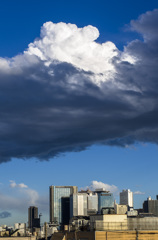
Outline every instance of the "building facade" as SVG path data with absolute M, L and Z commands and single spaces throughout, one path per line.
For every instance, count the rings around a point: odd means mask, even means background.
M 128 210 L 128 209 L 127 205 L 123 205 L 117 204 L 115 203 L 114 207 L 116 215 L 117 214 L 126 214 Z
M 26 223 L 15 223 L 14 225 L 14 229 L 17 230 L 18 228 L 17 234 L 21 236 L 26 236 Z
M 98 210 L 98 194 L 95 192 L 88 189 L 89 190 L 82 190 L 76 194 L 71 195 L 70 200 L 70 217 L 79 216 L 87 216 L 97 214 Z
M 71 194 L 76 193 L 78 192 L 78 188 L 75 186 L 53 186 L 53 185 L 49 187 L 50 193 L 50 222 L 52 223 L 56 223 L 60 225 L 62 224 L 62 220 L 63 216 L 62 211 L 62 201 L 63 203 L 63 204 L 67 204 L 62 198 L 66 197 L 70 197 Z
M 98 197 L 97 193 L 89 193 L 88 198 L 88 202 L 87 211 L 88 215 L 94 214 L 98 212 Z
M 75 193 L 77 194 L 72 194 L 70 197 L 70 218 L 72 218 L 74 216 L 87 216 L 87 193 Z
M 40 228 L 40 218 L 38 218 L 38 208 L 34 206 L 30 206 L 28 209 L 28 227 L 33 233 L 33 228 Z
M 101 214 L 102 210 L 102 209 L 109 208 L 114 208 L 114 199 L 113 194 L 103 190 L 98 191 L 100 190 L 97 191 L 98 197 L 98 213 Z
M 131 190 L 130 189 L 124 190 L 121 192 L 120 193 L 120 205 L 127 205 L 129 209 L 130 208 L 133 208 L 133 192 L 129 191 Z
M 62 217 L 61 221 L 63 225 L 69 225 L 70 215 L 70 197 L 62 197 L 61 200 L 61 207 Z
M 143 205 L 143 209 L 145 213 L 151 213 L 156 216 L 158 216 L 158 199 L 158 195 L 156 196 L 157 198 L 156 200 L 151 199 L 151 197 L 150 197 L 145 201 L 144 201 Z

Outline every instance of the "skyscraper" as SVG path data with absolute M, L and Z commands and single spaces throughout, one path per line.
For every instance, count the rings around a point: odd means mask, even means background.
M 105 191 L 104 189 L 97 190 L 96 188 L 96 191 L 98 195 L 98 213 L 101 213 L 101 210 L 105 208 L 114 208 L 114 199 L 113 194 L 108 192 L 109 191 Z
M 58 223 L 60 226 L 62 223 L 62 198 L 65 197 L 70 197 L 71 194 L 76 193 L 78 192 L 78 188 L 75 186 L 52 186 L 54 185 L 50 186 L 50 222 L 53 223 Z
M 83 193 L 79 192 L 81 193 L 76 193 L 71 195 L 70 198 L 70 218 L 72 218 L 74 216 L 87 216 L 87 195 L 88 197 L 87 193 Z
M 38 208 L 34 206 L 30 206 L 28 209 L 28 229 L 29 227 L 32 232 L 33 232 L 33 228 L 40 228 L 40 218 L 38 218 Z
M 133 192 L 129 191 L 131 190 L 130 189 L 124 190 L 121 192 L 120 193 L 120 204 L 122 205 L 126 205 L 130 208 L 133 208 Z
M 88 215 L 97 213 L 98 211 L 98 197 L 97 193 L 92 192 L 88 194 L 88 206 L 87 211 Z

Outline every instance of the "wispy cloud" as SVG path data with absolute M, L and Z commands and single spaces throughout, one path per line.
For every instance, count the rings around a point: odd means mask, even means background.
M 17 185 L 15 181 L 11 180 L 10 181 L 10 187 L 13 188 L 17 187 L 18 188 L 28 188 L 28 186 L 23 183 L 18 184 Z
M 21 194 L 25 195 L 26 198 L 30 206 L 31 205 L 35 205 L 37 202 L 39 198 L 38 192 L 34 190 L 29 188 L 28 186 L 23 183 L 17 184 L 15 181 L 11 180 L 10 181 L 10 187 L 12 188 L 16 188 L 18 192 L 19 190 Z
M 136 195 L 144 195 L 145 193 L 146 192 L 136 191 L 133 193 Z
M 16 210 L 22 214 L 27 214 L 27 210 L 29 206 L 34 205 L 39 207 L 40 211 L 45 212 L 49 211 L 48 210 L 48 196 L 46 195 L 44 196 L 39 194 L 36 190 L 29 188 L 30 187 L 23 183 L 16 184 L 18 183 L 14 182 L 16 181 L 10 180 L 10 184 L 9 186 L 11 191 L 7 190 L 7 185 L 6 188 L 6 192 L 0 193 L 0 209 L 4 209 L 8 211 Z
M 92 26 L 87 26 L 83 28 L 79 28 L 73 24 L 60 23 L 56 24 L 49 22 L 45 23 L 41 29 L 41 33 L 40 38 L 29 44 L 28 49 L 22 54 L 18 55 L 13 58 L 0 58 L 0 97 L 1 101 L 0 108 L 0 153 L 1 157 L 0 162 L 8 161 L 13 157 L 27 159 L 25 158 L 35 157 L 41 160 L 47 160 L 61 153 L 69 151 L 80 151 L 91 145 L 96 143 L 126 147 L 137 142 L 147 142 L 158 143 L 158 109 L 157 105 L 158 87 L 158 70 L 157 66 L 158 52 L 158 36 L 157 32 L 158 24 L 158 9 L 143 14 L 136 20 L 132 20 L 130 24 L 130 30 L 139 32 L 143 37 L 144 41 L 136 40 L 131 42 L 120 52 L 113 42 L 106 42 L 101 44 L 96 41 L 99 35 L 99 30 Z M 13 181 L 10 186 L 18 188 Z M 20 188 L 28 189 L 23 184 Z

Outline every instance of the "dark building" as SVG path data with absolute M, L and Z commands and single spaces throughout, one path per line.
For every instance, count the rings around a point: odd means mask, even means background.
M 70 216 L 70 197 L 62 197 L 61 200 L 61 205 L 62 219 L 62 225 L 67 225 L 69 224 Z
M 145 200 L 143 204 L 143 209 L 144 213 L 148 213 L 149 212 L 148 207 L 148 200 Z
M 33 231 L 33 229 L 36 228 L 40 228 L 40 218 L 38 218 L 38 208 L 34 206 L 30 206 L 28 210 L 28 229 L 29 227 L 32 233 Z
M 158 194 L 156 197 L 157 199 L 155 200 L 151 199 L 151 197 L 149 197 L 145 202 L 144 200 L 143 207 L 144 213 L 151 213 L 155 215 L 156 216 L 158 216 Z

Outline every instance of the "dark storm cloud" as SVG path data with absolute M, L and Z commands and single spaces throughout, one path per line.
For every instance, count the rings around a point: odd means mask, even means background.
M 158 38 L 157 24 L 158 20 L 158 9 L 155 9 L 155 10 L 147 12 L 148 13 L 143 14 L 135 21 L 131 21 L 131 29 L 140 33 L 144 35 L 148 40 L 151 39 Z
M 48 67 L 42 60 L 34 56 L 17 56 L 13 65 L 8 67 L 5 62 L 0 74 L 0 162 L 9 161 L 12 157 L 25 158 L 36 157 L 41 160 L 46 160 L 61 153 L 71 151 L 79 151 L 95 143 L 124 146 L 140 141 L 158 143 L 158 137 L 158 37 L 156 29 L 158 29 L 158 10 L 143 15 L 137 20 L 131 22 L 131 29 L 142 33 L 145 38 L 143 42 L 138 40 L 132 41 L 123 52 L 137 60 L 135 64 L 128 61 L 122 60 L 121 55 L 112 58 L 116 71 L 115 78 L 101 83 L 98 85 L 90 79 L 96 76 L 93 72 L 81 70 L 69 63 L 53 61 Z
M 6 218 L 11 217 L 11 213 L 10 213 L 6 211 L 2 212 L 0 214 L 0 220 L 2 218 Z

